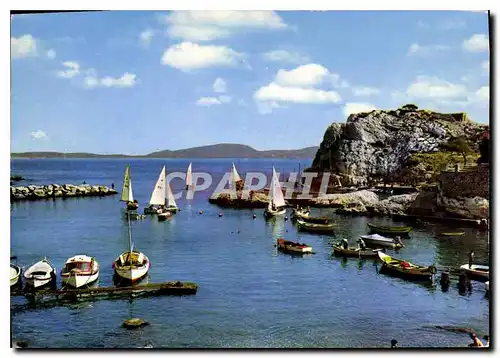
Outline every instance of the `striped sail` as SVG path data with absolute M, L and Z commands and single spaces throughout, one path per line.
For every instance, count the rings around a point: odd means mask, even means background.
M 192 163 L 190 163 L 187 170 L 186 177 L 186 186 L 192 186 L 193 183 L 192 178 Z
M 165 203 L 165 181 L 166 177 L 165 172 L 165 166 L 163 166 L 162 170 L 159 177 L 157 181 L 150 200 L 149 204 L 152 205 L 164 205 Z
M 131 201 L 130 202 L 134 201 L 132 190 L 132 185 L 130 173 L 130 165 L 127 165 L 124 177 L 122 192 L 121 201 L 127 202 Z

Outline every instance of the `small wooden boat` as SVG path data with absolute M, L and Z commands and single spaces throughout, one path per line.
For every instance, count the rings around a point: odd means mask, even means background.
M 89 285 L 97 280 L 99 276 L 99 265 L 97 261 L 94 257 L 90 257 L 86 255 L 77 255 L 72 257 L 67 260 L 61 274 L 63 284 L 71 286 L 77 288 L 87 285 Z
M 18 266 L 14 264 L 10 263 L 10 286 L 13 286 L 17 284 L 18 283 L 21 272 L 21 268 Z
M 466 233 L 464 232 L 445 232 L 438 234 L 441 236 L 448 236 L 446 237 L 453 236 L 462 236 Z
M 310 216 L 310 212 L 300 211 L 302 210 L 293 209 L 292 216 L 295 220 L 299 219 L 306 222 L 322 224 L 328 224 L 329 222 L 329 218 L 327 217 L 314 217 Z
M 26 284 L 34 288 L 39 288 L 53 282 L 56 276 L 56 268 L 45 258 L 37 262 L 31 266 L 25 271 L 24 276 Z
M 386 235 L 405 235 L 412 231 L 412 227 L 396 226 L 388 226 L 378 225 L 370 223 L 367 224 L 371 232 Z
M 286 204 L 283 196 L 282 189 L 277 176 L 274 166 L 273 167 L 273 173 L 270 187 L 268 197 L 268 206 L 265 208 L 264 213 L 265 218 L 269 218 L 280 215 L 286 215 Z M 234 169 L 234 163 L 233 166 Z
M 465 264 L 459 267 L 472 278 L 470 279 L 475 279 L 480 281 L 484 281 L 489 279 L 489 266 L 483 265 L 471 264 L 473 265 Z
M 299 230 L 312 232 L 325 233 L 332 233 L 335 226 L 336 225 L 332 223 L 328 224 L 324 224 L 310 223 L 297 219 L 297 223 Z
M 126 203 L 126 209 L 129 210 L 137 210 L 139 206 L 138 201 L 133 198 L 132 184 L 130 170 L 130 165 L 126 165 L 126 170 L 124 176 L 124 181 L 123 183 L 121 201 Z
M 399 241 L 401 240 L 396 241 L 396 240 L 391 238 L 387 238 L 377 234 L 373 234 L 369 235 L 364 235 L 360 236 L 366 244 L 368 246 L 374 248 L 382 247 L 394 249 L 398 249 L 405 246 Z
M 390 273 L 396 274 L 403 277 L 416 280 L 421 279 L 427 280 L 432 278 L 434 274 L 438 271 L 434 265 L 426 266 L 421 266 L 413 264 L 403 260 L 394 258 L 382 252 L 378 251 L 378 256 L 382 264 L 382 269 L 386 270 Z
M 287 241 L 281 238 L 280 238 L 278 239 L 277 240 L 277 248 L 282 251 L 286 252 L 302 254 L 309 254 L 313 253 L 312 248 L 311 246 L 301 243 L 294 242 L 290 241 Z
M 171 217 L 172 217 L 172 213 L 169 211 L 163 211 L 157 215 L 158 220 L 160 221 L 164 221 Z
M 349 257 L 370 258 L 377 258 L 379 254 L 377 254 L 380 249 L 367 249 L 363 250 L 359 248 L 353 247 L 344 248 L 340 242 L 333 246 L 333 252 L 335 256 Z

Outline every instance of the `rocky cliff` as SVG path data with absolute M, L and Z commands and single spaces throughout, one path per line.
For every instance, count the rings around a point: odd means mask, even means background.
M 436 152 L 453 137 L 465 137 L 473 149 L 477 150 L 477 140 L 485 128 L 473 122 L 463 113 L 444 114 L 425 110 L 419 110 L 415 105 L 407 105 L 395 110 L 375 110 L 370 112 L 353 114 L 349 116 L 346 123 L 333 123 L 326 131 L 322 142 L 315 156 L 311 169 L 317 171 L 326 171 L 341 175 L 344 185 L 349 185 L 363 183 L 369 178 L 384 177 L 388 178 L 400 176 L 407 163 L 414 154 Z

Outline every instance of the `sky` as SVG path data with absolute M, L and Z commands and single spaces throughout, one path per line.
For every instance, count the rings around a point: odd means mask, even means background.
M 173 150 L 218 143 L 237 143 L 249 145 L 259 150 L 280 149 L 296 149 L 320 144 L 326 128 L 334 122 L 345 122 L 349 114 L 375 109 L 394 109 L 408 103 L 415 103 L 421 108 L 446 112 L 465 112 L 476 122 L 489 124 L 489 57 L 488 16 L 483 12 L 419 11 L 142 11 L 101 12 L 12 15 L 11 20 L 11 152 L 44 151 L 143 154 L 166 149 Z

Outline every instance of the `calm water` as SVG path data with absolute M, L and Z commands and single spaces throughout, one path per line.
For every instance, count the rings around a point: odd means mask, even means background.
M 489 333 L 489 302 L 484 297 L 484 284 L 474 281 L 472 294 L 461 296 L 454 283 L 446 293 L 439 287 L 408 282 L 378 273 L 373 261 L 344 260 L 330 256 L 332 242 L 342 238 L 354 238 L 366 232 L 367 218 L 334 217 L 339 226 L 335 238 L 298 232 L 290 221 L 279 220 L 264 222 L 261 209 L 251 210 L 222 209 L 208 203 L 207 199 L 215 188 L 216 181 L 209 191 L 196 193 L 193 200 L 178 199 L 181 210 L 171 221 L 159 222 L 154 218 L 132 223 L 133 238 L 137 248 L 147 254 L 152 262 L 149 277 L 150 283 L 170 280 L 193 281 L 200 285 L 197 295 L 180 297 L 170 296 L 130 300 L 98 301 L 59 307 L 26 311 L 12 310 L 12 334 L 15 339 L 26 340 L 34 347 L 122 347 L 137 347 L 150 343 L 155 347 L 226 348 L 309 347 L 387 347 L 391 339 L 396 338 L 401 346 L 424 347 L 466 346 L 470 341 L 467 335 L 430 329 L 429 325 L 448 325 L 472 327 L 482 335 Z M 60 271 L 66 259 L 78 253 L 94 254 L 101 265 L 100 286 L 110 286 L 112 275 L 111 263 L 127 246 L 127 224 L 121 213 L 123 206 L 118 195 L 102 198 L 74 198 L 12 204 L 11 213 L 11 255 L 17 255 L 19 264 L 25 267 L 47 255 Z M 32 160 L 11 161 L 12 172 L 28 178 L 23 184 L 82 183 L 121 186 L 125 164 L 131 163 L 134 195 L 144 208 L 163 164 L 167 164 L 167 172 L 186 171 L 189 160 L 138 159 L 130 160 Z M 473 229 L 429 224 L 415 229 L 397 256 L 422 264 L 455 267 L 467 262 L 467 252 L 474 247 L 477 263 L 488 263 L 488 236 Z M 273 164 L 284 173 L 308 166 L 311 161 L 267 160 L 234 160 L 240 173 L 259 170 L 269 173 Z M 317 254 L 301 258 L 278 253 L 273 245 L 279 235 L 312 245 Z M 193 170 L 212 173 L 218 179 L 230 168 L 231 159 L 198 160 L 194 159 Z M 140 317 L 151 324 L 140 331 L 127 331 L 119 325 L 129 317 Z M 467 232 L 462 238 L 434 239 L 435 233 L 458 230 Z M 174 193 L 182 189 L 184 183 L 178 178 L 171 183 Z M 12 298 L 11 303 L 17 306 L 25 301 L 21 298 Z M 370 221 L 391 224 L 390 219 L 378 218 Z M 323 214 L 333 214 L 328 210 L 321 210 Z

